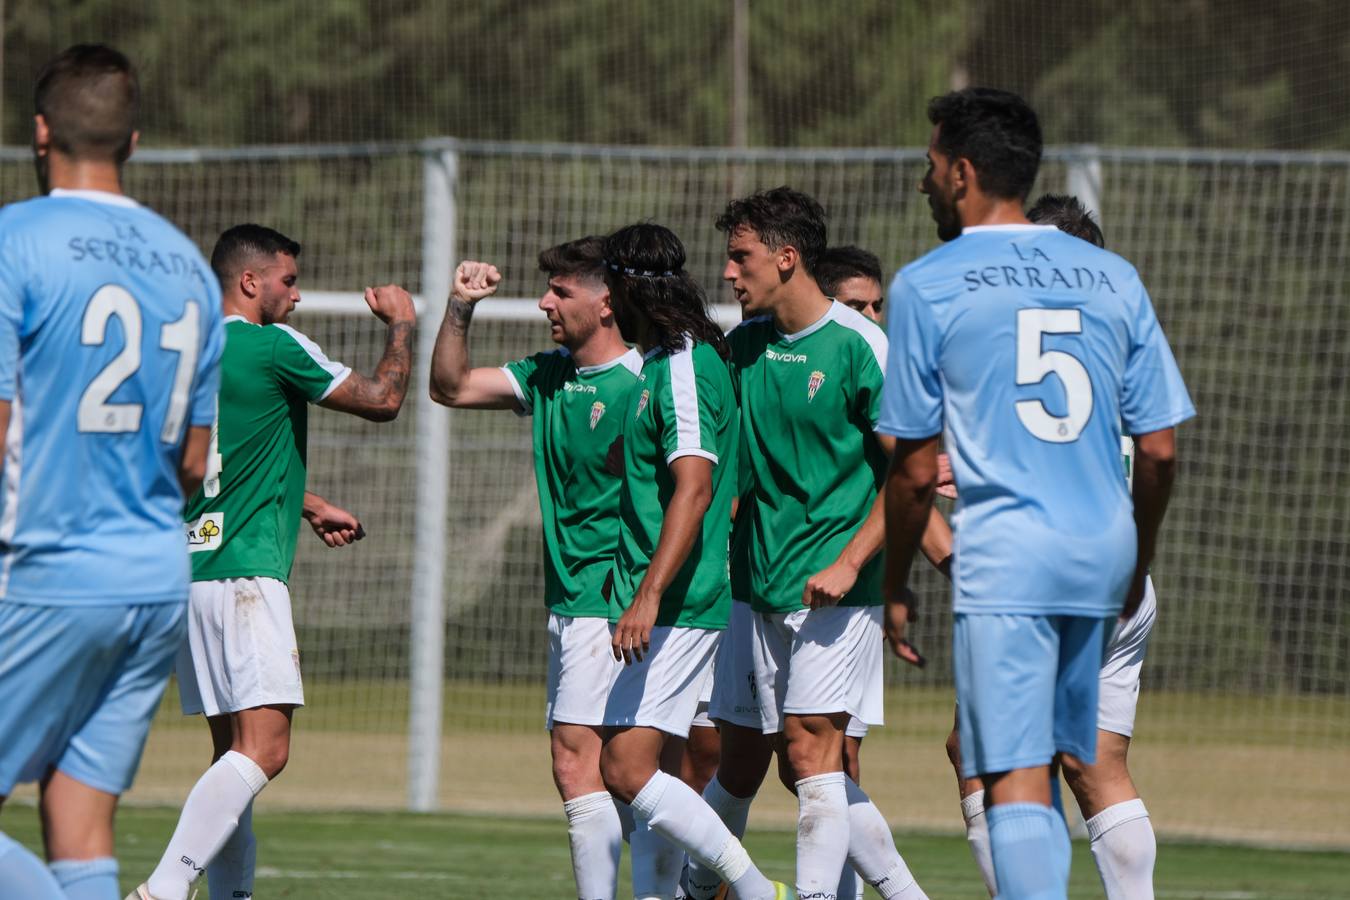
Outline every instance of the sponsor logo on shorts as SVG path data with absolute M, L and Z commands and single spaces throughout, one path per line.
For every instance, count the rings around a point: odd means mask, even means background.
M 214 550 L 219 548 L 223 541 L 223 526 L 224 518 L 222 512 L 205 513 L 196 521 L 185 524 L 187 541 L 189 552 L 193 553 Z
M 594 431 L 606 411 L 606 406 L 603 402 L 596 400 L 590 408 L 589 421 L 590 430 Z
M 810 375 L 808 383 L 808 404 L 813 400 L 826 378 L 825 373 L 819 370 L 815 370 Z
M 648 389 L 644 389 L 639 396 L 635 418 L 639 418 L 645 410 L 648 404 L 650 396 L 650 392 Z

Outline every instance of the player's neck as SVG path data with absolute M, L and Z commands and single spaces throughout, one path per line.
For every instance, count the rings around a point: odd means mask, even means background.
M 580 346 L 567 348 L 577 366 L 586 368 L 603 365 L 616 359 L 628 351 L 627 345 L 623 342 L 616 329 L 607 329 L 601 328 Z
M 238 316 L 254 324 L 261 324 L 261 316 L 255 305 L 231 295 L 225 295 L 222 300 L 222 312 L 224 317 Z
M 51 152 L 48 156 L 48 188 L 53 189 L 99 191 L 114 194 L 122 194 L 119 166 L 112 162 L 71 159 L 58 152 Z
M 821 292 L 815 281 L 803 275 L 793 277 L 802 279 L 799 284 L 784 285 L 777 301 L 773 307 L 772 315 L 776 329 L 783 334 L 792 335 L 804 330 L 819 320 L 829 309 L 831 300 Z
M 958 212 L 963 228 L 982 226 L 1020 224 L 1030 224 L 1023 211 L 1021 201 L 990 197 L 982 195 L 968 196 Z

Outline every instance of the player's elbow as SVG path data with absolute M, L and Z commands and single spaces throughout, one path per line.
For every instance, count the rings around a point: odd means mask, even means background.
M 368 408 L 364 414 L 364 418 L 374 422 L 389 422 L 396 419 L 401 409 L 403 397 L 399 396 L 386 398 L 381 402 Z
M 1164 430 L 1135 436 L 1135 469 L 1146 468 L 1152 471 L 1159 480 L 1170 481 L 1177 467 L 1175 437 L 1173 429 Z

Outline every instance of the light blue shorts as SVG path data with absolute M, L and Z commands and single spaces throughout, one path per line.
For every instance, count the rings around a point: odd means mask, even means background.
M 0 601 L 0 762 L 0 796 L 7 796 L 18 783 L 40 780 L 53 767 L 76 780 L 107 793 L 120 794 L 130 787 L 185 628 L 186 603 L 92 606 L 34 606 Z
M 954 659 L 963 777 L 1048 765 L 1057 752 L 1068 753 L 1088 763 L 1095 762 L 1099 675 L 1115 618 L 1002 614 L 956 614 L 954 624 Z

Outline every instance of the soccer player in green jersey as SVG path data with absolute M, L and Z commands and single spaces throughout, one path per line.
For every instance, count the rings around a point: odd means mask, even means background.
M 475 304 L 496 291 L 501 275 L 490 263 L 467 261 L 457 266 L 453 291 L 432 357 L 431 396 L 450 407 L 511 410 L 532 417 L 535 465 L 545 556 L 544 602 L 548 610 L 549 652 L 545 725 L 549 730 L 554 779 L 567 817 L 577 895 L 584 900 L 615 897 L 622 840 L 620 815 L 599 774 L 602 712 L 618 666 L 609 652 L 609 607 L 601 591 L 618 540 L 620 479 L 606 469 L 606 452 L 619 434 L 642 363 L 641 356 L 625 344 L 616 326 L 604 277 L 602 237 L 584 237 L 541 251 L 538 266 L 547 277 L 547 289 L 539 303 L 559 347 L 496 367 L 470 368 L 468 334 Z M 638 868 L 638 841 L 633 850 L 635 872 Z
M 669 737 L 686 738 L 732 602 L 727 570 L 731 504 L 737 485 L 738 422 L 722 332 L 708 316 L 703 291 L 686 272 L 684 247 L 669 229 L 650 223 L 622 228 L 605 240 L 606 276 L 619 329 L 645 354 L 639 382 L 624 416 L 623 467 L 618 548 L 609 585 L 614 656 L 626 662 L 611 689 L 604 715 L 605 732 L 600 771 L 611 793 L 631 806 L 638 826 L 648 828 L 710 866 L 741 900 L 768 900 L 785 896 L 786 887 L 767 880 L 714 811 L 686 784 L 658 769 L 662 751 Z
M 221 283 L 226 332 L 217 420 L 204 485 L 187 504 L 186 521 L 193 568 L 188 633 L 177 667 L 184 713 L 205 713 L 214 743 L 214 762 L 188 795 L 177 827 L 157 868 L 131 897 L 141 900 L 185 900 L 195 879 L 206 869 L 212 897 L 251 897 L 256 847 L 251 826 L 252 800 L 287 763 L 293 711 L 304 702 L 287 582 L 293 562 L 299 519 L 303 516 L 329 546 L 342 546 L 363 534 L 355 517 L 305 490 L 308 405 L 315 404 L 375 421 L 393 420 L 400 410 L 408 383 L 415 319 L 412 297 L 394 284 L 364 291 L 366 303 L 389 328 L 383 357 L 369 378 L 327 358 L 317 344 L 285 323 L 301 297 L 297 288 L 299 244 L 274 230 L 256 225 L 239 225 L 224 232 L 213 251 L 211 266 Z
M 723 272 L 747 318 L 729 336 L 732 372 L 740 404 L 743 445 L 754 486 L 748 559 L 755 674 L 762 730 L 775 744 L 784 781 L 799 797 L 796 892 L 802 896 L 836 898 L 846 860 L 885 897 L 924 897 L 894 846 L 881 813 L 843 769 L 845 732 L 852 717 L 868 725 L 881 724 L 881 574 L 878 554 L 884 535 L 878 492 L 886 467 L 886 447 L 873 431 L 878 410 L 886 348 L 885 335 L 872 322 L 822 293 L 814 273 L 827 244 L 824 211 L 812 197 L 782 186 L 731 202 L 716 224 L 727 236 L 727 264 Z M 742 728 L 724 729 L 724 759 L 735 766 Z

